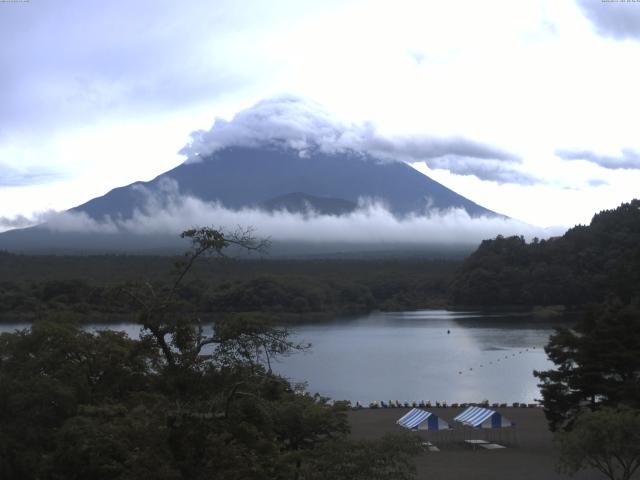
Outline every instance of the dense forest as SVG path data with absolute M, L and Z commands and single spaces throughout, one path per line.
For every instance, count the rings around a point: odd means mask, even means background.
M 153 479 L 288 480 L 353 479 L 410 480 L 416 477 L 412 457 L 421 451 L 418 436 L 408 434 L 361 442 L 350 438 L 345 402 L 332 402 L 318 395 L 310 395 L 271 371 L 271 359 L 307 348 L 290 340 L 285 329 L 277 329 L 251 315 L 217 320 L 210 335 L 205 335 L 197 318 L 181 313 L 182 296 L 177 293 L 195 261 L 208 252 L 220 252 L 234 240 L 207 228 L 188 232 L 194 246 L 161 285 L 138 283 L 123 287 L 132 299 L 143 329 L 140 339 L 131 339 L 121 332 L 107 331 L 92 333 L 84 331 L 67 315 L 59 314 L 55 322 L 36 322 L 29 330 L 0 334 L 0 479 L 59 479 L 96 480 Z M 251 249 L 252 243 L 244 240 L 240 243 Z
M 365 260 L 289 260 L 206 258 L 196 265 L 177 293 L 189 310 L 195 310 L 205 316 L 221 313 L 260 312 L 274 316 L 279 321 L 293 321 L 303 315 L 307 318 L 381 310 L 400 310 L 444 306 L 447 301 L 447 289 L 460 262 L 445 260 L 409 259 Z M 0 321 L 28 320 L 52 313 L 75 312 L 85 321 L 110 321 L 130 317 L 135 308 L 130 297 L 123 293 L 128 284 L 142 281 L 159 285 L 181 257 L 120 255 L 80 256 L 34 256 L 0 253 Z
M 635 200 L 616 209 L 596 214 L 590 225 L 576 227 L 558 239 L 526 245 L 516 239 L 499 239 L 484 244 L 473 261 L 477 267 L 469 269 L 471 261 L 467 263 L 466 280 L 470 279 L 484 265 L 499 263 L 518 281 L 521 292 L 513 290 L 509 293 L 520 302 L 563 302 L 581 306 L 575 324 L 558 327 L 545 348 L 548 358 L 555 365 L 551 369 L 533 372 L 540 381 L 541 403 L 551 430 L 555 432 L 561 470 L 573 474 L 584 468 L 595 468 L 609 479 L 631 479 L 640 465 L 640 451 L 637 431 L 640 419 L 640 201 Z M 484 293 L 488 302 L 503 301 L 507 293 L 504 276 L 494 286 L 498 291 Z M 478 290 L 470 290 L 466 296 L 458 286 L 458 294 L 467 301 L 477 298 Z M 547 272 L 551 265 L 564 274 L 555 276 Z M 493 270 L 494 280 L 501 272 Z M 536 291 L 535 281 L 541 282 Z
M 640 288 L 640 201 L 634 200 L 615 209 L 597 213 L 589 226 L 579 225 L 566 232 L 562 237 L 526 242 L 523 237 L 502 237 L 483 241 L 475 252 L 463 261 L 424 259 L 317 259 L 311 260 L 206 258 L 199 263 L 177 292 L 185 307 L 204 316 L 226 313 L 257 312 L 270 315 L 277 321 L 292 321 L 380 310 L 401 310 L 450 306 L 479 306 L 483 307 L 553 305 L 581 306 L 602 301 L 613 293 L 624 301 L 638 295 Z M 130 318 L 136 307 L 123 292 L 128 284 L 142 281 L 158 285 L 181 257 L 126 255 L 94 255 L 82 256 L 18 255 L 0 251 L 0 321 L 32 320 L 45 314 L 74 312 L 85 321 L 98 322 Z
M 475 252 L 463 261 L 424 259 L 321 259 L 309 260 L 209 258 L 194 266 L 190 279 L 182 284 L 178 294 L 188 308 L 205 316 L 223 313 L 260 312 L 271 315 L 278 321 L 294 321 L 300 318 L 315 318 L 380 310 L 401 310 L 448 306 L 511 306 L 558 305 L 579 306 L 600 302 L 613 293 L 625 301 L 637 295 L 640 287 L 640 201 L 634 200 L 615 209 L 597 213 L 589 226 L 579 225 L 566 232 L 562 237 L 526 242 L 523 237 L 499 237 L 483 241 Z M 181 258 L 162 256 L 108 255 L 71 256 L 37 255 L 19 255 L 0 251 L 0 321 L 30 320 L 49 313 L 74 312 L 87 321 L 98 322 L 129 318 L 135 307 L 123 291 L 129 283 L 142 281 L 157 285 Z
M 221 254 L 235 240 L 208 228 L 182 233 L 194 242 L 185 257 L 100 256 L 72 257 L 0 255 L 0 319 L 39 319 L 27 330 L 0 336 L 0 478 L 153 479 L 370 479 L 414 479 L 413 457 L 422 450 L 418 439 L 410 434 L 367 441 L 351 440 L 345 411 L 349 405 L 313 395 L 271 372 L 271 359 L 308 348 L 292 342 L 283 328 L 273 328 L 268 321 L 380 309 L 405 309 L 447 304 L 496 306 L 561 304 L 586 307 L 575 327 L 558 329 L 545 349 L 555 368 L 537 373 L 549 428 L 560 432 L 562 456 L 578 469 L 586 448 L 574 446 L 589 436 L 582 431 L 601 418 L 588 413 L 604 414 L 608 423 L 632 416 L 638 421 L 640 319 L 640 201 L 596 214 L 589 226 L 577 226 L 559 238 L 526 242 L 520 237 L 488 239 L 463 263 L 429 260 L 232 260 L 224 257 L 204 258 L 206 252 Z M 86 332 L 78 322 L 114 320 L 118 316 L 141 323 L 142 337 L 133 340 L 118 332 Z M 216 315 L 211 335 L 204 335 L 202 314 Z M 239 244 L 251 248 L 252 242 L 241 238 Z
M 502 237 L 483 241 L 477 250 L 465 260 L 451 286 L 451 302 L 456 305 L 482 305 L 487 306 L 524 305 L 571 305 L 576 306 L 601 302 L 612 294 L 627 302 L 640 293 L 640 200 L 634 200 L 615 209 L 603 211 L 595 215 L 588 226 L 579 225 L 567 231 L 562 237 L 526 242 L 523 237 Z

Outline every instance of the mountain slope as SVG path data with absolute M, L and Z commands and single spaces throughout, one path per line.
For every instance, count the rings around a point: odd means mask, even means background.
M 438 183 L 402 162 L 384 162 L 356 153 L 327 154 L 316 151 L 308 157 L 301 157 L 298 151 L 279 148 L 228 147 L 199 162 L 185 163 L 147 182 L 139 182 L 112 190 L 103 196 L 91 200 L 70 210 L 65 217 L 55 223 L 0 234 L 0 248 L 12 251 L 78 252 L 92 253 L 108 251 L 166 252 L 184 249 L 184 243 L 178 239 L 179 232 L 194 225 L 221 222 L 220 210 L 226 215 L 226 228 L 233 228 L 240 224 L 253 227 L 255 219 L 268 217 L 270 212 L 287 210 L 291 212 L 337 216 L 355 213 L 359 203 L 379 202 L 399 219 L 411 215 L 412 221 L 431 210 L 463 209 L 472 217 L 503 217 L 476 204 Z M 391 235 L 387 241 L 376 240 L 379 235 L 367 233 L 361 242 L 343 237 L 341 233 L 351 229 L 348 216 L 343 218 L 342 230 L 330 239 L 317 233 L 311 236 L 312 254 L 373 251 L 394 252 L 407 248 L 422 249 L 427 247 L 423 238 L 412 234 Z M 271 251 L 287 254 L 307 254 L 308 247 L 300 248 L 300 241 L 283 239 Z M 304 232 L 308 225 L 296 223 L 299 219 L 287 223 L 288 231 Z M 452 243 L 470 245 L 474 240 L 457 236 Z M 431 251 L 436 243 L 443 248 L 449 241 L 428 239 Z M 129 218 L 138 228 L 127 228 Z M 395 231 L 392 220 L 388 231 Z M 195 203 L 198 209 L 187 210 Z M 244 217 L 237 213 L 244 208 Z M 369 225 L 375 233 L 377 227 Z M 271 236 L 262 229 L 261 234 Z
M 269 212 L 286 211 L 292 213 L 307 213 L 311 212 L 322 215 L 333 215 L 337 216 L 351 213 L 357 209 L 357 204 L 347 200 L 337 198 L 321 197 L 310 195 L 300 192 L 293 192 L 288 194 L 278 196 L 263 202 L 258 205 L 259 208 Z
M 311 196 L 343 199 L 356 203 L 363 198 L 383 201 L 394 214 L 423 213 L 428 206 L 439 209 L 464 208 L 471 216 L 496 215 L 495 213 L 476 204 L 431 179 L 402 162 L 382 162 L 355 154 L 330 155 L 317 152 L 309 158 L 301 158 L 295 150 L 242 148 L 234 147 L 225 149 L 200 162 L 185 163 L 161 175 L 149 182 L 142 182 L 113 190 L 102 196 L 77 207 L 72 210 L 85 212 L 93 218 L 100 219 L 106 215 L 130 217 L 134 209 L 144 202 L 145 194 L 141 186 L 156 192 L 163 180 L 171 179 L 177 182 L 181 193 L 191 195 L 205 201 L 218 201 L 228 208 L 235 209 L 254 206 L 276 197 L 295 192 L 300 192 Z

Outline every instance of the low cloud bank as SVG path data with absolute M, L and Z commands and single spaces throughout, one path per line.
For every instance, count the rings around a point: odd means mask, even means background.
M 8 230 L 26 228 L 40 224 L 44 224 L 50 220 L 58 219 L 62 214 L 53 210 L 48 210 L 41 212 L 37 212 L 29 216 L 21 215 L 17 215 L 13 217 L 4 216 L 0 216 L 0 233 Z
M 34 218 L 29 218 L 23 215 L 19 215 L 12 217 L 0 216 L 0 232 L 11 229 L 18 228 L 25 228 L 33 225 L 39 222 Z
M 383 137 L 371 123 L 345 125 L 337 121 L 316 103 L 295 97 L 284 96 L 261 101 L 252 107 L 237 113 L 231 121 L 217 119 L 209 131 L 201 130 L 192 133 L 190 143 L 181 150 L 189 162 L 201 161 L 221 149 L 236 146 L 259 148 L 273 145 L 297 150 L 302 157 L 310 156 L 315 150 L 331 154 L 349 151 L 362 153 L 384 161 L 426 162 L 431 168 L 445 169 L 460 175 L 474 175 L 481 179 L 505 183 L 531 184 L 538 182 L 535 178 L 517 169 L 522 160 L 518 156 L 495 147 L 461 137 L 449 137 L 443 138 L 425 135 L 394 137 Z
M 620 155 L 616 156 L 601 154 L 587 150 L 566 150 L 562 149 L 555 152 L 558 157 L 564 160 L 584 160 L 598 165 L 607 169 L 640 169 L 640 152 L 629 148 L 623 148 Z
M 495 217 L 472 218 L 462 209 L 438 210 L 434 209 L 400 219 L 395 216 L 379 202 L 362 199 L 357 210 L 342 216 L 321 215 L 310 210 L 303 213 L 293 213 L 285 211 L 270 212 L 249 208 L 238 210 L 230 210 L 219 204 L 206 202 L 188 195 L 182 195 L 175 181 L 167 180 L 157 192 L 141 187 L 146 199 L 144 206 L 134 212 L 132 218 L 106 218 L 96 220 L 81 212 L 65 212 L 50 216 L 45 226 L 52 231 L 65 232 L 116 234 L 122 232 L 144 235 L 176 235 L 183 230 L 198 225 L 207 225 L 232 231 L 239 227 L 253 227 L 258 237 L 268 237 L 275 241 L 302 242 L 338 242 L 360 244 L 387 243 L 400 243 L 409 245 L 452 244 L 472 244 L 497 235 L 523 235 L 529 239 L 536 237 L 545 238 L 563 233 L 563 228 L 543 229 L 510 219 Z

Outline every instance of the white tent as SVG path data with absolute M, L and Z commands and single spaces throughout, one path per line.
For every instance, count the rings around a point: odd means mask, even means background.
M 498 412 L 482 407 L 469 407 L 453 419 L 467 426 L 478 428 L 502 428 L 514 426 L 515 424 L 503 416 Z
M 413 408 L 406 414 L 399 419 L 396 423 L 406 428 L 414 430 L 447 430 L 451 428 L 448 423 L 432 413 L 421 409 Z

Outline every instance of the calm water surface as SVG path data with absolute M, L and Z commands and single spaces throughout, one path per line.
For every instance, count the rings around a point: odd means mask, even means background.
M 536 381 L 532 374 L 533 370 L 543 370 L 552 367 L 543 350 L 553 329 L 549 322 L 534 321 L 523 316 L 497 315 L 428 310 L 414 312 L 378 313 L 351 319 L 343 319 L 329 323 L 297 326 L 294 337 L 298 340 L 312 342 L 312 353 L 292 356 L 283 360 L 274 368 L 293 381 L 307 381 L 310 392 L 319 392 L 332 398 L 364 401 L 397 399 L 403 401 L 420 400 L 466 402 L 488 399 L 492 402 L 532 402 L 540 396 Z
M 294 382 L 306 381 L 310 392 L 319 392 L 334 399 L 368 402 L 374 400 L 421 400 L 457 402 L 480 401 L 487 398 L 490 402 L 532 402 L 540 396 L 536 381 L 532 374 L 533 370 L 543 370 L 552 367 L 542 350 L 552 332 L 552 323 L 506 314 L 492 315 L 470 312 L 455 312 L 440 310 L 427 310 L 410 312 L 379 313 L 327 322 L 295 326 L 292 337 L 300 342 L 312 344 L 312 351 L 283 358 L 273 365 L 274 369 Z M 115 324 L 111 325 L 90 325 L 86 328 L 93 331 L 106 328 L 121 330 L 136 338 L 141 328 L 135 324 Z M 0 324 L 0 332 L 28 326 L 24 324 Z

